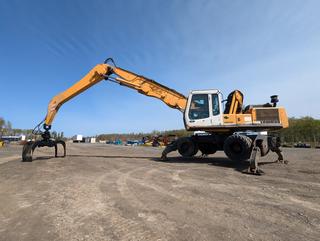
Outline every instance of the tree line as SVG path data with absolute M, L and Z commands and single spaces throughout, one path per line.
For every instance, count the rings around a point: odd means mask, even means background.
M 13 128 L 12 125 L 10 121 L 6 121 L 3 117 L 0 117 L 0 138 L 3 136 L 13 136 L 24 135 L 28 138 L 26 139 L 31 139 L 33 138 L 33 134 L 32 133 L 33 129 L 25 129 Z M 56 139 L 64 139 L 64 132 L 60 132 L 52 131 L 51 134 L 52 137 Z
M 12 125 L 10 121 L 6 121 L 4 118 L 0 117 L 0 133 L 1 137 L 3 135 L 10 135 L 13 131 Z
M 319 119 L 315 119 L 307 116 L 308 117 L 296 118 L 289 118 L 289 128 L 283 129 L 279 132 L 281 139 L 282 143 L 294 144 L 295 143 L 301 142 L 308 143 L 315 146 L 320 144 L 320 121 Z
M 126 133 L 118 134 L 120 133 L 102 134 L 98 135 L 97 138 L 98 141 L 115 141 L 119 139 L 124 141 L 129 140 L 140 140 L 144 137 L 150 138 L 150 139 L 155 136 L 160 136 L 158 137 L 165 136 L 178 136 L 176 137 L 186 136 L 192 134 L 192 132 L 189 132 L 183 129 L 178 129 L 180 130 L 175 130 L 157 131 L 155 130 L 151 132 L 145 133 Z

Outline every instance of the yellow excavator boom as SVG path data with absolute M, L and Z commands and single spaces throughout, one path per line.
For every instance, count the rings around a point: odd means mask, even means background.
M 44 124 L 48 127 L 50 127 L 53 121 L 56 114 L 61 106 L 66 102 L 77 95 L 81 93 L 87 89 L 105 79 L 109 79 L 112 81 L 136 90 L 140 93 L 149 96 L 157 98 L 161 100 L 170 107 L 183 111 L 186 107 L 187 102 L 187 98 L 183 95 L 174 90 L 162 85 L 155 81 L 120 68 L 105 63 L 96 65 L 91 71 L 80 80 L 72 86 L 65 91 L 55 96 L 50 102 L 48 106 L 48 109 Z

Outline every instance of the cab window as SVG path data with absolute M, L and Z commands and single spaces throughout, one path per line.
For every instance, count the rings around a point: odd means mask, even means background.
M 194 94 L 192 97 L 190 106 L 189 111 L 189 119 L 193 120 L 197 119 L 201 119 L 208 118 L 209 116 L 209 108 L 208 95 L 206 94 Z
M 219 115 L 220 113 L 219 102 L 219 98 L 217 94 L 213 94 L 212 97 L 212 110 L 213 116 Z

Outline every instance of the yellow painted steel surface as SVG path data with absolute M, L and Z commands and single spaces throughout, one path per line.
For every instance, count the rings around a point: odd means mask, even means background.
M 62 105 L 69 100 L 75 96 L 81 93 L 90 87 L 104 79 L 103 75 L 107 73 L 108 71 L 108 66 L 104 64 L 100 64 L 96 66 L 95 66 L 90 72 L 79 81 L 65 91 L 55 96 L 49 103 L 46 117 L 45 122 L 46 125 L 51 125 L 57 112 Z
M 285 108 L 281 107 L 279 109 L 279 113 L 280 121 L 282 125 L 283 128 L 287 128 L 289 127 L 289 123 L 287 115 Z
M 244 114 L 224 114 L 223 117 L 223 125 L 227 126 L 230 125 L 239 125 L 237 126 L 246 125 L 273 124 L 276 124 L 281 125 L 282 128 L 287 128 L 289 125 L 288 118 L 285 109 L 282 107 L 266 107 L 262 108 L 253 108 L 248 111 Z M 264 122 L 264 120 L 259 120 L 257 117 L 257 111 L 260 110 L 270 110 L 275 111 L 276 116 L 277 114 L 277 119 L 274 119 L 274 122 Z
M 241 106 L 242 106 L 243 102 L 243 97 L 240 91 L 236 90 L 235 91 L 232 97 L 232 101 L 230 107 L 229 114 L 236 114 L 237 112 L 238 107 Z
M 160 99 L 171 108 L 175 108 L 180 110 L 184 110 L 187 102 L 187 98 L 183 95 L 174 90 L 160 84 L 155 81 L 117 67 L 111 66 L 107 64 L 99 64 L 93 68 L 90 72 L 72 86 L 65 91 L 55 96 L 50 102 L 48 106 L 47 114 L 45 120 L 46 125 L 51 125 L 57 112 L 62 105 L 69 100 L 94 85 L 98 83 L 102 80 L 107 76 L 114 74 L 117 76 L 115 79 L 120 84 L 131 88 L 136 90 L 142 94 Z
M 223 117 L 223 122 L 224 126 L 226 124 L 236 124 L 236 114 L 224 114 Z
M 135 74 L 131 72 L 117 67 L 112 69 L 113 73 L 120 77 L 115 79 L 120 82 L 120 84 L 136 90 L 140 93 L 149 96 L 154 97 L 161 100 L 170 107 L 173 108 L 182 110 L 186 109 L 187 99 L 185 96 L 174 90 L 160 84 L 153 80 L 147 78 L 140 75 Z
M 249 125 L 247 124 L 252 124 L 252 115 L 250 114 L 224 114 L 223 116 L 223 120 L 225 125 L 230 124 L 236 124 L 240 125 L 243 124 Z

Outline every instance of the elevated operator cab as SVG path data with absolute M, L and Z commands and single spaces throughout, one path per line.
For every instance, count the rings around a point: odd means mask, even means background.
M 219 126 L 223 124 L 223 114 L 222 95 L 220 91 L 215 89 L 213 90 L 202 90 L 192 91 L 189 95 L 186 109 L 184 115 L 185 122 L 187 129 L 199 127 L 207 127 L 209 128 L 213 126 Z
M 248 129 L 259 131 L 286 128 L 288 125 L 288 119 L 284 107 L 277 107 L 278 97 L 276 96 L 271 96 L 271 103 L 267 103 L 262 105 L 249 105 L 244 108 L 243 105 L 243 94 L 238 90 L 231 92 L 228 96 L 226 100 L 223 100 L 223 96 L 221 92 L 215 88 L 211 90 L 199 90 L 191 91 L 188 97 L 187 105 L 184 114 L 184 122 L 187 130 L 200 130 L 216 132 L 241 131 Z

